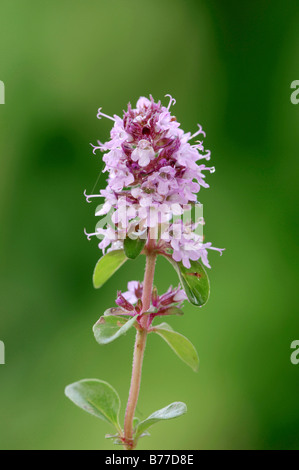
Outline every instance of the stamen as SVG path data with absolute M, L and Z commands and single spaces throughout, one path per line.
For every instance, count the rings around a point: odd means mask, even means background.
M 103 197 L 101 194 L 95 195 L 88 195 L 86 194 L 86 190 L 84 190 L 84 193 L 83 193 L 86 199 L 87 204 L 88 203 L 89 203 L 93 202 L 88 199 L 92 198 Z
M 207 168 L 205 169 L 210 171 L 210 173 L 214 173 L 216 171 L 215 167 L 209 167 L 211 168 Z
M 167 111 L 169 111 L 171 106 L 176 104 L 176 100 L 174 98 L 173 99 L 171 95 L 167 94 L 166 96 L 165 94 L 165 97 L 169 97 L 170 99 L 167 109 Z
M 196 144 L 195 144 L 191 146 L 201 151 L 204 151 L 203 141 L 198 140 L 197 139 Z
M 225 248 L 221 249 L 223 248 L 218 248 L 212 246 L 208 247 L 207 248 L 211 250 L 218 251 L 220 254 L 221 257 L 223 255 L 223 251 L 225 251 Z
M 99 108 L 98 111 L 97 118 L 100 119 L 102 118 L 100 117 L 104 117 L 111 120 L 115 122 L 115 119 L 110 116 L 103 113 L 101 111 L 102 108 Z
M 84 233 L 86 236 L 88 240 L 89 241 L 90 241 L 92 236 L 96 236 L 101 234 L 98 232 L 98 231 L 94 233 L 87 233 L 86 229 L 84 227 Z
M 190 137 L 189 140 L 190 140 L 196 137 L 197 135 L 202 134 L 204 137 L 205 139 L 206 135 L 204 131 L 203 132 L 202 126 L 198 124 L 198 126 L 199 130 Z
M 205 158 L 208 162 L 210 160 L 211 156 L 211 151 L 209 150 L 207 150 L 207 152 L 204 156 L 203 154 L 203 158 Z
M 209 161 L 211 157 L 211 152 L 210 150 L 206 150 L 206 154 L 205 155 L 201 155 L 200 159 L 207 159 L 205 160 Z M 205 150 L 203 146 L 202 147 L 202 142 L 201 142 L 197 145 L 193 145 L 191 146 L 201 152 Z
M 94 145 L 91 142 L 90 144 L 93 148 L 93 154 L 96 155 L 96 151 L 98 150 L 102 151 L 103 144 L 99 141 L 98 142 L 98 146 Z

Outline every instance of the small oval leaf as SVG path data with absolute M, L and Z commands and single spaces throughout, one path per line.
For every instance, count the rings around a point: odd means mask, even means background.
M 198 306 L 202 306 L 206 304 L 209 298 L 210 292 L 210 284 L 208 276 L 206 271 L 200 261 L 191 261 L 190 259 L 191 267 L 190 269 L 185 268 L 182 262 L 177 263 L 171 258 L 167 256 L 168 261 L 173 265 L 178 274 L 179 278 L 189 300 L 193 305 Z
M 138 315 L 132 317 L 128 317 L 111 315 L 105 316 L 105 315 L 100 318 L 98 322 L 94 325 L 93 330 L 96 341 L 100 344 L 108 344 L 127 332 L 133 326 Z
M 96 265 L 94 270 L 93 277 L 93 284 L 96 289 L 100 288 L 127 260 L 127 258 L 123 250 L 115 250 L 108 253 L 101 258 Z
M 135 439 L 137 439 L 143 434 L 144 434 L 147 429 L 154 424 L 162 420 L 167 420 L 175 418 L 181 416 L 187 412 L 187 406 L 182 402 L 174 402 L 166 407 L 157 411 L 153 413 L 146 419 L 140 422 L 137 426 L 136 434 L 135 435 Z
M 120 430 L 119 419 L 120 403 L 120 399 L 114 388 L 106 382 L 94 379 L 85 379 L 67 386 L 65 390 L 65 394 L 72 402 L 85 411 L 115 426 L 118 431 Z
M 199 367 L 199 360 L 197 352 L 195 348 L 191 342 L 184 336 L 179 333 L 174 331 L 167 323 L 163 323 L 154 327 L 153 331 L 163 338 L 166 342 L 177 355 L 180 359 L 188 365 L 195 371 L 197 371 Z
M 139 256 L 143 249 L 145 245 L 146 241 L 146 239 L 136 238 L 138 239 L 132 239 L 128 236 L 127 236 L 124 241 L 124 251 L 127 257 L 131 259 L 135 259 Z

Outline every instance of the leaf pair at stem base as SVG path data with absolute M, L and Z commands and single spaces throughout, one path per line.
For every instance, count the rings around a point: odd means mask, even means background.
M 67 386 L 65 390 L 65 394 L 72 402 L 85 411 L 110 424 L 114 427 L 117 433 L 115 436 L 106 436 L 106 437 L 115 439 L 115 443 L 124 444 L 124 440 L 123 433 L 119 424 L 119 414 L 121 405 L 119 395 L 111 385 L 106 382 L 95 379 L 85 379 Z M 134 440 L 133 449 L 137 444 L 138 440 L 142 437 L 148 434 L 147 429 L 154 424 L 162 420 L 169 420 L 181 416 L 187 412 L 187 408 L 185 404 L 181 402 L 175 402 L 153 413 L 146 419 L 141 421 L 136 417 L 134 421 Z

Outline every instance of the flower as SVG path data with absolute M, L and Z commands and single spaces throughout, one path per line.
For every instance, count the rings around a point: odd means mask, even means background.
M 184 301 L 187 297 L 183 289 L 179 286 L 176 288 L 170 287 L 167 292 L 159 296 L 156 288 L 153 289 L 151 297 L 151 305 L 148 312 L 143 312 L 142 307 L 143 283 L 136 281 L 130 281 L 128 284 L 128 291 L 123 293 L 118 290 L 116 302 L 116 305 L 121 308 L 111 309 L 114 315 L 134 316 L 138 315 L 137 319 L 138 323 L 141 319 L 142 314 L 147 313 L 149 316 L 149 326 L 156 316 L 163 316 L 177 314 L 182 314 L 180 309 Z
M 170 233 L 171 235 L 170 244 L 173 250 L 172 257 L 176 262 L 182 262 L 186 269 L 191 269 L 191 264 L 190 260 L 195 261 L 200 259 L 206 267 L 211 268 L 211 267 L 208 261 L 208 254 L 207 249 L 217 250 L 222 255 L 223 249 L 212 247 L 212 243 L 203 243 L 203 236 L 195 232 L 195 230 L 200 222 L 199 220 L 197 224 L 187 223 L 183 224 L 180 220 L 170 226 Z
M 112 213 L 110 222 L 99 229 L 93 234 L 85 233 L 89 238 L 93 235 L 104 237 L 99 246 L 102 250 L 119 248 L 128 234 L 133 238 L 149 229 L 156 229 L 166 223 L 170 224 L 174 215 L 181 214 L 192 205 L 197 203 L 197 195 L 201 187 L 208 188 L 209 186 L 205 180 L 206 172 L 214 173 L 214 167 L 208 167 L 201 161 L 210 159 L 210 151 L 205 149 L 202 140 L 193 141 L 197 136 L 206 136 L 200 125 L 194 134 L 184 132 L 176 118 L 169 110 L 176 101 L 169 95 L 170 99 L 167 107 L 163 106 L 160 101 L 156 103 L 153 98 L 140 97 L 134 110 L 130 103 L 122 118 L 116 115 L 112 117 L 105 114 L 99 108 L 97 118 L 109 118 L 114 123 L 110 135 L 110 140 L 104 144 L 98 141 L 98 145 L 93 145 L 93 153 L 100 149 L 104 154 L 103 159 L 105 163 L 104 172 L 108 172 L 107 187 L 98 194 L 90 195 L 85 194 L 88 203 L 91 198 L 104 197 L 104 205 L 97 211 L 96 215 L 103 216 Z M 186 268 L 190 267 L 190 260 L 196 261 L 201 258 L 204 264 L 209 267 L 207 256 L 207 249 L 216 249 L 209 244 L 203 244 L 203 240 L 192 234 L 187 223 L 183 228 L 181 237 L 164 242 L 165 251 L 171 249 L 173 259 L 178 262 L 182 261 Z
M 150 162 L 154 159 L 156 155 L 154 150 L 149 141 L 145 139 L 141 139 L 138 143 L 136 148 L 132 151 L 131 157 L 132 161 L 137 162 L 140 167 L 144 167 L 148 166 Z

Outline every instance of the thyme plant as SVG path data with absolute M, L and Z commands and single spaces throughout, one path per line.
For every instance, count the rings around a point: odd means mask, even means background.
M 129 281 L 127 292 L 118 291 L 116 305 L 106 311 L 93 328 L 95 339 L 101 346 L 112 342 L 132 328 L 136 331 L 131 382 L 123 427 L 119 422 L 120 400 L 114 388 L 105 381 L 93 379 L 79 381 L 66 387 L 66 396 L 78 406 L 113 426 L 115 433 L 105 436 L 128 450 L 135 449 L 141 437 L 148 435 L 148 428 L 159 421 L 178 417 L 188 410 L 183 402 L 175 402 L 153 413 L 146 419 L 140 420 L 135 415 L 141 380 L 143 359 L 148 335 L 157 333 L 180 358 L 196 372 L 199 365 L 198 355 L 192 343 L 185 337 L 172 329 L 167 322 L 156 323 L 156 318 L 183 314 L 182 306 L 185 299 L 200 308 L 208 301 L 210 289 L 206 268 L 210 268 L 208 260 L 208 250 L 218 250 L 222 255 L 222 249 L 212 247 L 211 243 L 205 243 L 202 234 L 203 220 L 197 195 L 201 187 L 209 187 L 205 180 L 205 172 L 213 173 L 215 169 L 204 164 L 210 159 L 210 150 L 205 150 L 201 137 L 206 137 L 201 127 L 193 134 L 184 132 L 170 110 L 175 101 L 170 95 L 167 108 L 151 99 L 140 97 L 134 110 L 130 104 L 122 118 L 116 115 L 110 117 L 98 110 L 98 119 L 105 117 L 113 121 L 110 141 L 93 146 L 93 153 L 104 152 L 105 172 L 108 172 L 107 187 L 97 194 L 85 195 L 88 203 L 94 198 L 103 198 L 103 204 L 96 210 L 96 216 L 102 217 L 93 234 L 85 232 L 89 240 L 93 236 L 100 238 L 99 248 L 104 252 L 94 269 L 93 282 L 95 288 L 99 288 L 129 259 L 135 259 L 140 255 L 146 255 L 144 282 Z M 170 287 L 166 293 L 160 295 L 153 283 L 157 256 L 163 256 L 177 272 L 180 283 L 176 288 Z

